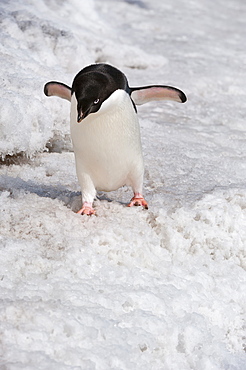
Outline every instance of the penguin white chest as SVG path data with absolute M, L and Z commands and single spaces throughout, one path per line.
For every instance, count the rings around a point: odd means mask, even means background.
M 143 161 L 139 126 L 138 119 L 131 100 L 128 94 L 123 90 L 119 89 L 112 93 L 110 97 L 103 102 L 98 112 L 89 114 L 81 123 L 77 123 L 77 101 L 74 93 L 72 96 L 71 103 L 71 116 L 70 122 L 71 134 L 75 155 L 77 175 L 82 189 L 91 181 L 97 190 L 111 191 L 115 190 L 124 185 L 128 185 L 135 187 L 136 182 L 141 182 L 143 177 Z

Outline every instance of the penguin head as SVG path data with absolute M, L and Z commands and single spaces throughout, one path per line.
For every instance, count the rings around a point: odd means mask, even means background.
M 113 92 L 120 88 L 125 89 L 128 85 L 125 77 L 120 71 L 116 70 L 119 74 L 118 78 L 115 79 L 111 72 L 110 74 L 105 71 L 105 65 L 92 65 L 81 70 L 74 79 L 72 86 L 72 95 L 74 92 L 77 102 L 77 122 L 79 123 L 89 115 L 89 114 L 98 112 L 102 104 L 106 100 L 111 96 Z M 112 68 L 114 67 L 108 66 Z
M 74 92 L 77 102 L 77 121 L 80 122 L 90 114 L 96 112 L 100 109 L 101 105 L 105 99 L 107 99 L 112 92 L 107 87 L 108 82 L 106 76 L 99 73 L 94 72 L 92 76 L 92 73 L 82 74 L 76 78 L 74 80 L 72 87 L 72 95 Z

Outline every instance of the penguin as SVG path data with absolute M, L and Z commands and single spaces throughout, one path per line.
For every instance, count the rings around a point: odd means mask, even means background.
M 75 76 L 71 88 L 64 83 L 53 81 L 47 82 L 44 87 L 45 96 L 56 96 L 71 102 L 70 123 L 70 129 L 75 158 L 77 176 L 82 192 L 82 208 L 76 213 L 90 215 L 96 214 L 93 204 L 97 191 L 113 191 L 125 185 L 130 186 L 133 191 L 133 196 L 128 206 L 141 206 L 148 210 L 148 204 L 143 195 L 143 185 L 144 167 L 139 124 L 136 105 L 141 105 L 154 100 L 171 100 L 182 103 L 187 100 L 186 95 L 180 90 L 174 87 L 161 85 L 153 85 L 138 87 L 129 87 L 128 81 L 124 73 L 109 64 L 100 63 L 86 66 Z

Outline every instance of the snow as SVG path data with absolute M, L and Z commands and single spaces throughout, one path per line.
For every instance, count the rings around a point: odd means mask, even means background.
M 26 369 L 97 369 L 234 370 L 245 370 L 246 253 L 246 130 L 245 126 L 246 96 L 245 17 L 246 3 L 242 0 L 220 1 L 171 1 L 75 0 L 57 1 L 7 0 L 0 3 L 0 56 L 1 60 L 0 147 L 2 162 L 0 169 L 0 265 L 0 368 L 9 370 Z M 124 207 L 133 194 L 126 187 L 110 193 L 101 193 L 95 203 L 98 217 L 79 216 L 74 212 L 80 208 L 81 199 L 69 134 L 69 103 L 56 98 L 47 98 L 43 93 L 43 85 L 50 80 L 58 80 L 70 85 L 75 74 L 84 66 L 96 62 L 108 62 L 119 68 L 127 75 L 130 85 L 169 84 L 182 89 L 188 96 L 188 103 L 154 102 L 138 107 L 145 163 L 145 196 L 149 204 L 149 210 Z

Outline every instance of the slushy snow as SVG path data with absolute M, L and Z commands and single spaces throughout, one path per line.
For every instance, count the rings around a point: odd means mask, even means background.
M 242 0 L 221 1 L 121 0 L 48 0 L 7 0 L 0 3 L 0 56 L 1 62 L 0 143 L 1 164 L 0 169 L 0 369 L 7 370 L 71 370 L 141 369 L 152 370 L 244 370 L 246 366 L 246 327 L 245 323 L 246 301 L 246 123 L 246 90 L 245 21 L 246 3 Z M 144 195 L 149 204 L 149 210 L 125 207 L 132 195 L 127 187 L 108 193 L 100 193 L 95 203 L 97 217 L 80 216 L 75 213 L 81 206 L 81 195 L 76 173 L 69 131 L 69 102 L 56 98 L 48 98 L 42 93 L 46 81 L 57 80 L 70 85 L 76 73 L 85 66 L 96 62 L 106 62 L 120 69 L 127 75 L 130 86 L 168 84 L 182 89 L 188 96 L 188 103 L 153 102 L 138 108 L 145 164 Z

